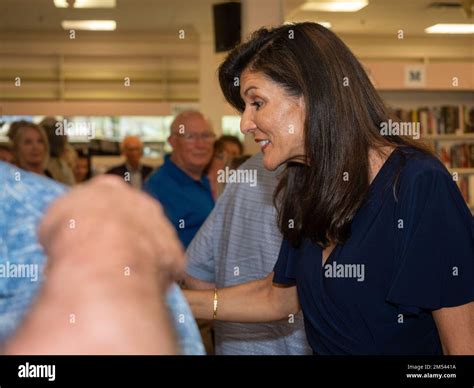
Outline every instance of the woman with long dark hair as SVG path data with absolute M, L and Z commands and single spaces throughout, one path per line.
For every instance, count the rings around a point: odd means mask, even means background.
M 387 110 L 357 59 L 334 33 L 315 23 L 303 23 L 256 31 L 250 40 L 234 49 L 219 68 L 220 85 L 227 100 L 242 113 L 241 131 L 254 137 L 264 155 L 263 164 L 272 171 L 283 163 L 286 167 L 274 196 L 284 240 L 274 272 L 264 279 L 226 289 L 186 292 L 196 317 L 243 322 L 253 322 L 286 319 L 302 308 L 309 343 L 316 354 L 474 354 L 474 245 L 472 216 L 449 172 L 426 148 L 408 137 L 380 130 L 390 121 Z

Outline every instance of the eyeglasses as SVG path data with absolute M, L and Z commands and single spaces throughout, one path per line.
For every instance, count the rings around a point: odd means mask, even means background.
M 216 136 L 214 133 L 208 133 L 200 134 L 186 133 L 184 134 L 177 134 L 180 136 L 187 142 L 192 143 L 197 142 L 199 138 L 205 142 L 209 142 L 209 143 L 214 141 Z

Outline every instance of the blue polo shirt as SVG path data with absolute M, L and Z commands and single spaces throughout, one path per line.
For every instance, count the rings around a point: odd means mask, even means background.
M 474 301 L 474 225 L 473 218 L 453 178 L 437 159 L 411 148 L 396 148 L 371 183 L 366 201 L 357 212 L 351 224 L 351 236 L 344 244 L 336 245 L 323 266 L 321 248 L 307 239 L 297 248 L 284 241 L 274 271 L 274 283 L 296 285 L 301 308 L 303 312 L 308 340 L 315 353 L 325 355 L 438 355 L 443 352 L 432 312 L 442 308 L 462 305 Z
M 214 207 L 214 201 L 208 179 L 205 175 L 199 180 L 194 179 L 188 175 L 171 161 L 170 155 L 166 155 L 164 163 L 156 172 L 151 175 L 144 185 L 144 190 L 160 202 L 164 209 L 165 213 L 177 231 L 179 238 L 184 246 L 187 247 Z

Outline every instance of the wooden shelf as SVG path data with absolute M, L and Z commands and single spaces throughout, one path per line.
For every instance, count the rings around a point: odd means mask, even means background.
M 474 133 L 466 133 L 462 134 L 450 134 L 428 135 L 421 135 L 421 139 L 425 140 L 438 141 L 446 140 L 447 141 L 468 140 L 474 140 Z
M 449 168 L 448 170 L 452 173 L 456 172 L 457 173 L 460 175 L 467 175 L 474 174 L 474 168 Z

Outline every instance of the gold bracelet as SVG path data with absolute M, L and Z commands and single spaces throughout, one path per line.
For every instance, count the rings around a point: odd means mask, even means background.
M 217 316 L 218 299 L 217 288 L 215 288 L 214 291 L 213 309 L 213 319 L 215 320 Z

